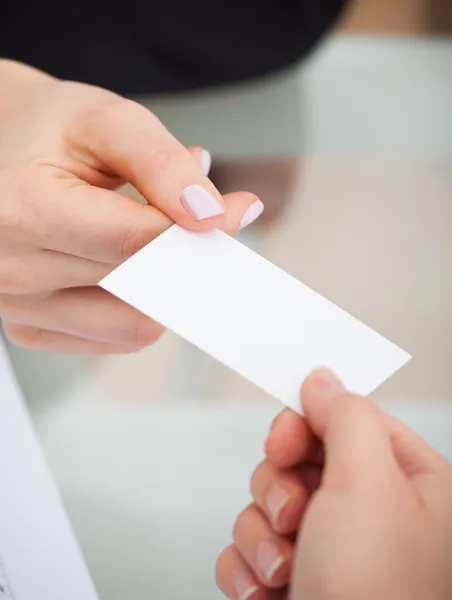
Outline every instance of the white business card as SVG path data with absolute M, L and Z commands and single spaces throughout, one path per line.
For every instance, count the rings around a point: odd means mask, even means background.
M 351 391 L 365 395 L 370 393 L 406 363 L 410 355 L 314 291 L 229 236 L 218 230 L 205 233 L 190 232 L 175 225 L 110 274 L 100 283 L 102 287 L 230 367 L 294 410 L 300 411 L 299 391 L 301 382 L 315 367 L 324 366 L 333 370 Z

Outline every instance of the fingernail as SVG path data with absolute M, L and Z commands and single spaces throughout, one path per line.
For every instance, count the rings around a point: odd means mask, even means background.
M 237 573 L 235 577 L 235 589 L 237 593 L 238 600 L 250 600 L 252 597 L 259 589 L 250 576 L 247 571 L 243 570 Z
M 314 370 L 308 378 L 308 382 L 310 391 L 323 396 L 339 393 L 345 390 L 344 386 L 335 374 L 331 370 L 322 367 Z
M 266 503 L 267 509 L 271 517 L 273 524 L 277 525 L 280 514 L 289 499 L 289 495 L 287 493 L 281 485 L 276 485 L 271 488 L 266 497 Z
M 182 204 L 194 219 L 198 221 L 224 214 L 225 210 L 222 204 L 214 195 L 209 192 L 201 185 L 191 185 L 183 191 L 181 199 Z
M 267 582 L 271 581 L 276 573 L 285 562 L 285 558 L 281 553 L 277 545 L 269 541 L 264 541 L 259 544 L 257 551 L 257 566 Z
M 203 149 L 202 151 L 201 158 L 201 165 L 203 170 L 206 175 L 208 175 L 210 171 L 212 163 L 212 158 L 211 153 L 207 150 Z
M 246 227 L 255 221 L 262 213 L 264 209 L 264 204 L 260 200 L 256 200 L 248 209 L 242 218 L 240 225 L 240 230 Z

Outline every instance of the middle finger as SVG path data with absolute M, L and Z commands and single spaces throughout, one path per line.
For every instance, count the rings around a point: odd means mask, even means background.
M 2 292 L 10 294 L 25 295 L 47 293 L 61 289 L 77 287 L 93 286 L 113 270 L 114 266 L 50 250 L 35 250 L 20 254 L 15 254 L 11 256 L 0 257 L 0 280 L 2 284 Z
M 274 421 L 266 441 L 266 453 L 268 459 L 275 468 L 284 469 L 295 467 L 303 462 L 308 462 L 316 464 L 323 464 L 323 451 L 321 442 L 316 437 L 312 431 L 306 418 L 297 414 L 289 409 L 285 409 L 278 415 Z
M 275 469 L 266 459 L 256 469 L 251 480 L 251 492 L 256 503 L 268 518 L 277 533 L 288 535 L 294 533 L 298 530 L 304 511 L 311 496 L 320 483 L 321 475 L 321 467 L 307 464 L 294 469 L 286 470 Z
M 16 296 L 12 295 L 0 295 L 0 314 L 5 320 L 45 330 L 56 331 L 70 335 L 110 344 L 129 346 L 133 348 L 146 346 L 156 341 L 164 331 L 163 327 L 99 287 L 89 287 L 62 290 L 49 295 Z

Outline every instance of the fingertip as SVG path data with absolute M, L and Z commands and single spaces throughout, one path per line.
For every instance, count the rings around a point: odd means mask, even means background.
M 388 431 L 371 401 L 348 391 L 337 377 L 327 369 L 321 368 L 314 371 L 305 381 L 302 388 L 303 407 L 310 426 L 317 438 L 321 440 L 327 460 L 326 460 L 324 481 L 336 487 L 365 486 L 368 491 L 372 490 L 369 481 L 376 485 L 376 481 L 390 481 L 394 475 L 396 463 Z
M 272 425 L 271 430 L 265 442 L 265 451 L 269 462 L 276 468 L 289 468 L 297 465 L 304 461 L 316 461 L 319 454 L 318 452 L 320 443 L 313 434 L 305 417 L 298 414 L 289 409 L 286 409 L 277 416 Z
M 317 425 L 323 422 L 326 411 L 328 410 L 332 401 L 338 396 L 348 392 L 337 376 L 329 369 L 325 367 L 320 367 L 313 370 L 304 381 L 301 388 L 301 403 L 302 409 L 311 425 Z
M 174 216 L 174 220 L 181 226 L 187 229 L 197 231 L 207 231 L 215 229 L 220 229 L 233 237 L 242 229 L 252 224 L 263 213 L 264 205 L 256 195 L 248 192 L 237 192 L 228 194 L 223 197 L 211 190 L 212 185 L 193 184 L 183 190 L 180 199 L 180 210 L 178 215 Z
M 217 561 L 216 568 L 216 583 L 220 590 L 229 598 L 236 600 L 266 600 L 268 597 L 268 589 L 260 583 L 256 576 L 237 549 L 235 545 L 231 544 L 222 552 Z
M 226 208 L 226 213 L 224 227 L 224 231 L 233 237 L 242 229 L 247 227 L 257 220 L 264 210 L 264 206 L 260 199 L 254 194 L 250 192 L 240 191 L 225 195 L 224 200 Z
M 264 205 L 260 199 L 255 198 L 252 203 L 248 208 L 242 218 L 240 222 L 239 229 L 244 229 L 250 225 L 260 217 L 264 210 Z
M 296 421 L 297 415 L 290 409 L 286 408 L 276 416 L 271 425 L 269 433 L 266 439 L 265 445 L 266 455 L 270 460 L 279 458 L 281 447 L 286 437 L 292 430 Z

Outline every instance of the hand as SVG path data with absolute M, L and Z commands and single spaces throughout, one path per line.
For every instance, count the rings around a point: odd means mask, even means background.
M 34 69 L 8 61 L 0 61 L 0 271 L 0 314 L 5 332 L 12 341 L 26 346 L 62 352 L 103 353 L 134 351 L 155 341 L 163 328 L 96 286 L 104 276 L 164 231 L 174 222 L 188 229 L 206 230 L 218 227 L 231 234 L 250 222 L 262 209 L 262 205 L 253 194 L 237 193 L 223 198 L 208 179 L 199 149 L 191 153 L 172 137 L 154 115 L 141 106 L 105 90 L 76 83 L 59 81 Z M 144 205 L 114 191 L 125 182 L 130 183 L 141 192 L 149 205 Z
M 253 475 L 251 485 L 254 502 L 237 519 L 234 530 L 234 543 L 223 552 L 217 563 L 217 584 L 228 597 L 239 600 L 429 600 L 446 600 L 452 597 L 452 571 L 449 564 L 452 551 L 452 465 L 401 422 L 385 414 L 369 401 L 350 394 L 328 370 L 318 370 L 303 384 L 302 395 L 305 418 L 286 410 L 276 419 L 266 443 L 266 458 Z

